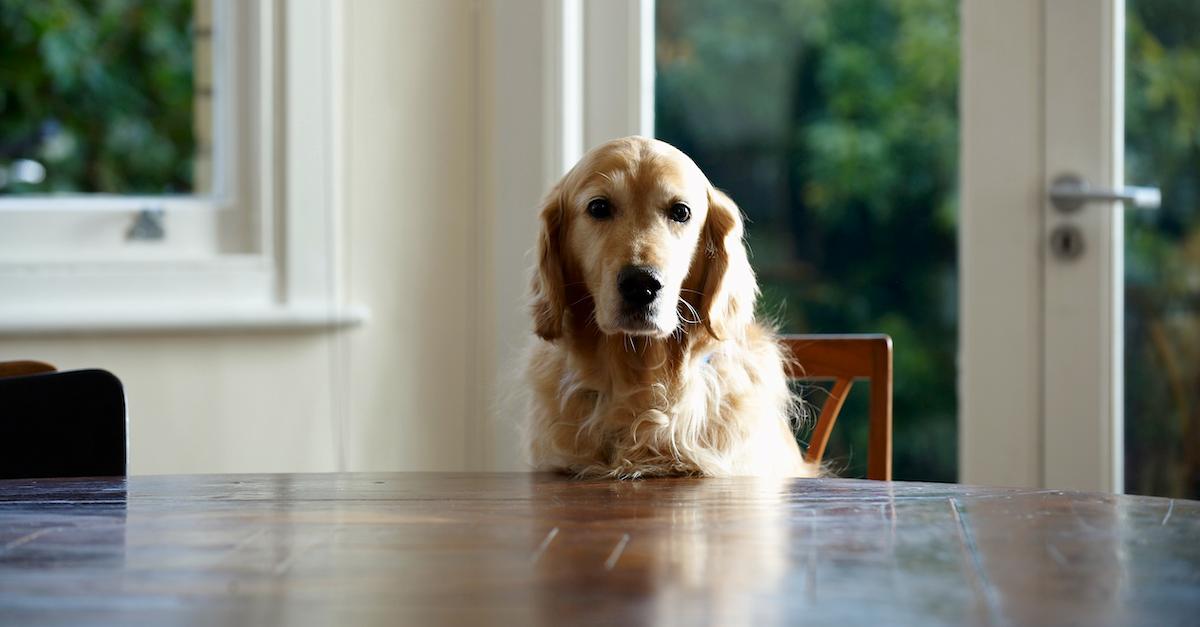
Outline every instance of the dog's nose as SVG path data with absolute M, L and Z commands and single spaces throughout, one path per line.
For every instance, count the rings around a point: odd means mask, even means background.
M 651 303 L 656 297 L 658 292 L 663 287 L 656 270 L 648 266 L 627 266 L 618 273 L 618 289 L 626 303 L 635 306 L 645 306 Z

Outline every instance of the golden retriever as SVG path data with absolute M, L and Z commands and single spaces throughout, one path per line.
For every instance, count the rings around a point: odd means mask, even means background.
M 792 430 L 793 399 L 785 379 L 781 350 L 772 330 L 756 320 L 754 309 L 759 290 L 743 244 L 743 220 L 736 204 L 713 186 L 688 156 L 666 143 L 638 136 L 608 142 L 587 153 L 549 193 L 542 207 L 531 303 L 536 339 L 527 356 L 525 373 L 531 396 L 526 438 L 534 467 L 589 477 L 633 478 L 668 475 L 815 476 L 818 468 L 803 461 Z

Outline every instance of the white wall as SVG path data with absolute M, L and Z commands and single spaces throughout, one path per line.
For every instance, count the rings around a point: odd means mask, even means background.
M 104 367 L 124 381 L 130 406 L 131 473 L 369 470 L 448 470 L 506 466 L 513 460 L 511 435 L 485 421 L 488 369 L 477 365 L 479 312 L 509 308 L 517 296 L 506 294 L 503 305 L 482 301 L 478 276 L 482 266 L 480 189 L 484 116 L 481 70 L 480 25 L 474 0 L 357 0 L 344 4 L 345 73 L 343 263 L 348 299 L 369 306 L 373 317 L 365 326 L 340 332 L 312 332 L 11 338 L 0 339 L 0 359 L 35 358 L 50 361 L 62 368 Z M 490 348 L 485 363 L 497 359 Z
M 321 335 L 262 334 L 220 335 L 199 334 L 187 336 L 129 336 L 10 339 L 0 340 L 0 359 L 29 357 L 46 360 L 63 369 L 101 367 L 117 374 L 125 384 L 129 413 L 131 473 L 156 473 L 329 470 L 335 467 L 334 430 L 331 415 L 329 340 Z
M 346 3 L 347 90 L 347 207 L 349 299 L 372 307 L 372 323 L 350 335 L 350 411 L 349 466 L 354 469 L 467 469 L 466 436 L 474 397 L 473 334 L 475 299 L 477 106 L 474 2 L 469 0 L 357 1 Z

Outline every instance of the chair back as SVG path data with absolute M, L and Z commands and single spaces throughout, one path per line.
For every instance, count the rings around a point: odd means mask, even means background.
M 79 370 L 63 372 L 47 372 L 22 376 L 0 377 L 0 479 L 57 477 L 122 476 L 126 474 L 126 408 L 123 387 L 115 376 L 103 370 Z
M 0 377 L 19 376 L 52 372 L 56 371 L 55 366 L 44 362 L 31 360 L 17 360 L 0 362 Z
M 856 335 L 785 335 L 780 340 L 790 354 L 786 370 L 789 379 L 833 381 L 833 388 L 821 409 L 805 454 L 805 460 L 812 463 L 820 463 L 836 420 L 854 382 L 865 378 L 870 384 L 867 478 L 879 480 L 892 480 L 892 342 L 890 336 L 879 334 Z

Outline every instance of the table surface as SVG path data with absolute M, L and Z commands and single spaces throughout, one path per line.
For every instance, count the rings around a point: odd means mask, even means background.
M 932 484 L 843 480 L 670 479 L 629 482 L 575 481 L 552 475 L 408 473 L 178 476 L 0 482 L 0 624 L 194 622 L 369 624 L 776 624 L 810 620 L 820 624 L 1193 624 L 1200 612 L 1200 502 L 1154 498 Z

